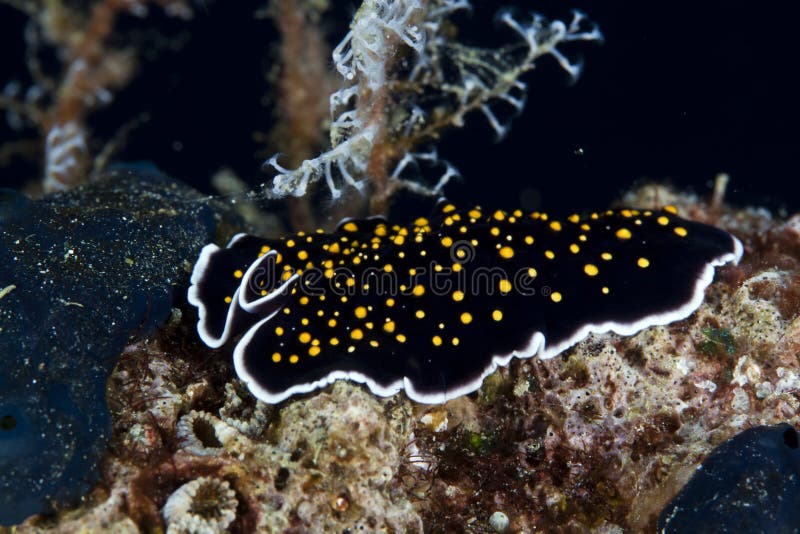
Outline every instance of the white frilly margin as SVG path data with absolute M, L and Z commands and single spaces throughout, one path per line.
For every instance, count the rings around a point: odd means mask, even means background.
M 200 297 L 198 285 L 206 275 L 209 266 L 210 258 L 221 248 L 214 244 L 208 244 L 202 250 L 193 270 L 187 295 L 187 299 L 190 304 L 198 308 L 198 316 L 197 331 L 202 341 L 211 348 L 220 348 L 230 339 L 232 327 L 235 317 L 243 312 L 252 313 L 258 313 L 259 309 L 276 298 L 284 291 L 298 280 L 299 276 L 295 274 L 277 288 L 267 295 L 252 302 L 246 300 L 244 288 L 249 284 L 252 277 L 264 261 L 277 255 L 276 251 L 271 251 L 252 263 L 243 276 L 239 286 L 234 293 L 228 311 L 223 331 L 218 337 L 208 329 L 206 319 L 208 312 L 206 306 Z M 236 242 L 248 234 L 241 233 L 234 235 L 225 248 L 231 248 Z

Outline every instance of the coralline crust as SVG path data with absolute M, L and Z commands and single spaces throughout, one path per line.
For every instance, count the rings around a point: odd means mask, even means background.
M 800 233 L 792 222 L 775 221 L 761 210 L 709 210 L 693 199 L 668 192 L 681 215 L 718 225 L 737 234 L 746 249 L 741 265 L 720 270 L 697 311 L 684 321 L 646 329 L 628 339 L 612 334 L 594 334 L 560 356 L 547 360 L 520 360 L 488 377 L 479 392 L 433 408 L 414 404 L 401 394 L 385 399 L 372 396 L 363 385 L 339 382 L 319 392 L 266 409 L 250 403 L 240 384 L 232 383 L 229 363 L 195 346 L 159 342 L 129 348 L 112 378 L 111 401 L 122 407 L 114 412 L 114 454 L 106 468 L 103 487 L 80 509 L 52 520 L 32 519 L 19 531 L 91 529 L 105 524 L 167 529 L 161 512 L 171 494 L 188 481 L 210 476 L 227 482 L 239 502 L 236 519 L 228 527 L 232 532 L 302 530 L 489 531 L 492 513 L 506 514 L 510 531 L 637 531 L 654 529 L 656 518 L 711 449 L 746 428 L 785 421 L 800 426 L 800 317 L 800 299 L 795 288 L 800 271 Z M 212 427 L 220 448 L 205 456 L 177 437 L 178 420 L 194 412 Z

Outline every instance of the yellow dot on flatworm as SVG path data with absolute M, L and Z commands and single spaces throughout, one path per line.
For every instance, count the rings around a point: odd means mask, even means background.
M 499 290 L 503 293 L 509 293 L 512 289 L 512 285 L 510 281 L 506 279 L 504 279 L 499 281 Z
M 367 309 L 363 306 L 359 306 L 355 309 L 354 313 L 357 318 L 362 319 L 366 317 L 367 313 Z
M 648 259 L 643 257 L 640 257 L 637 261 L 637 265 L 641 268 L 645 268 L 649 267 L 650 263 Z
M 385 272 L 389 273 L 392 272 L 393 268 L 394 267 L 390 264 L 386 264 L 383 268 Z
M 353 222 L 346 222 L 348 223 L 344 224 L 343 229 L 348 232 L 354 232 L 358 230 L 358 229 L 357 225 Z
M 297 253 L 297 257 L 301 260 L 305 261 L 308 257 L 308 253 L 304 250 L 301 250 Z
M 331 318 L 328 322 L 328 326 L 332 328 L 336 326 L 337 322 L 336 319 Z
M 595 276 L 597 275 L 599 271 L 597 267 L 593 264 L 586 264 L 584 267 L 584 272 L 589 276 Z
M 436 335 L 437 336 L 433 336 L 432 341 L 435 347 L 436 346 L 441 346 L 442 344 L 442 339 L 440 336 Z
M 673 205 L 668 205 L 663 207 L 663 210 L 669 213 L 673 214 L 677 214 L 678 212 L 677 208 Z
M 528 268 L 527 273 L 530 278 L 534 278 L 536 277 L 538 273 L 536 269 L 531 267 L 532 268 Z
M 545 256 L 549 259 L 553 259 L 555 256 L 554 252 L 548 250 L 546 251 L 545 252 Z
M 615 234 L 617 238 L 622 239 L 630 239 L 632 236 L 631 232 L 627 229 L 626 228 L 622 228 L 618 230 L 617 230 L 616 234 Z
M 453 239 L 448 236 L 445 237 L 441 239 L 441 244 L 446 247 L 450 247 L 453 243 Z
M 386 225 L 382 224 L 381 224 L 377 226 L 376 227 L 374 231 L 375 235 L 379 237 L 385 237 L 387 234 L 387 229 Z
M 549 226 L 550 226 L 551 229 L 555 231 L 559 231 L 563 228 L 562 227 L 559 221 L 552 221 Z
M 282 357 L 281 358 L 281 354 L 277 352 L 274 352 L 272 356 L 272 361 L 276 363 L 280 362 Z
M 299 357 L 295 354 L 294 354 L 289 357 L 289 359 L 290 363 L 295 364 L 299 361 Z
M 553 292 L 550 296 L 551 296 L 551 300 L 556 303 L 561 301 L 562 300 L 562 296 L 561 293 L 557 292 Z
M 372 347 L 376 348 L 379 346 L 379 342 L 375 340 L 371 340 L 369 343 Z
M 306 296 L 304 296 L 300 298 L 299 301 L 301 305 L 307 305 L 309 301 L 309 298 Z
M 405 335 L 403 334 L 398 334 L 396 337 L 397 341 L 401 343 L 404 343 L 406 340 L 407 339 Z
M 263 245 L 260 250 L 261 254 L 265 254 L 271 250 L 271 249 L 269 246 L 265 245 Z
M 387 308 L 388 307 L 393 307 L 395 304 L 395 300 L 392 298 L 388 298 L 386 301 Z
M 490 230 L 491 235 L 496 236 L 497 236 L 501 233 L 500 232 L 499 228 L 495 227 L 492 227 Z
M 573 254 L 577 254 L 580 250 L 580 248 L 577 244 L 573 243 L 571 243 L 569 248 L 570 250 Z
M 396 235 L 393 241 L 395 243 L 394 244 L 399 246 L 404 244 L 405 239 L 404 236 L 400 235 Z
M 299 340 L 303 343 L 307 343 L 311 341 L 311 337 L 310 333 L 306 332 L 302 332 L 298 337 Z
M 232 298 L 231 296 L 228 296 L 224 297 L 224 302 L 226 303 L 230 303 L 232 302 Z
M 449 213 L 456 210 L 456 207 L 452 204 L 446 204 L 442 209 L 443 213 Z
M 498 210 L 494 212 L 493 217 L 496 221 L 501 221 L 505 219 L 505 214 L 502 210 Z
M 286 246 L 290 248 L 295 246 L 295 241 L 291 239 L 290 238 L 287 242 L 286 240 Z
M 321 351 L 321 348 L 318 346 L 314 346 L 310 347 L 308 352 L 310 356 L 315 357 L 313 356 L 317 356 Z
M 234 277 L 238 278 L 242 278 L 243 276 L 243 271 L 239 269 L 238 269 L 234 271 Z
M 611 290 L 607 287 L 605 285 L 602 289 L 602 293 L 604 294 L 608 294 L 610 291 Z
M 334 346 L 338 345 L 339 343 L 339 342 L 338 338 L 334 337 L 332 337 L 331 339 L 330 337 L 329 343 Z
M 414 296 L 419 296 L 417 297 L 424 295 L 425 291 L 425 287 L 421 285 L 417 285 L 413 288 L 412 292 Z
M 328 252 L 333 253 L 338 253 L 341 251 L 340 247 L 338 243 L 334 243 L 330 245 L 328 249 Z
M 494 321 L 501 321 L 503 317 L 503 315 L 502 311 L 495 309 L 492 313 L 492 317 Z
M 279 326 L 275 328 L 275 334 L 278 336 L 282 336 L 284 332 L 284 328 Z
M 579 215 L 577 214 L 572 214 L 567 218 L 569 222 L 574 223 L 578 223 L 580 219 Z
M 419 217 L 414 221 L 414 225 L 417 226 L 424 226 L 429 224 L 429 220 L 424 217 Z
M 415 316 L 419 319 L 421 319 L 425 317 L 425 312 L 422 310 L 418 310 L 415 312 Z
M 477 209 L 473 209 L 468 212 L 469 217 L 476 219 L 480 218 L 482 215 L 481 211 Z
M 606 261 L 608 261 L 612 259 L 612 254 L 607 252 L 603 252 L 602 254 L 601 252 L 601 258 Z
M 534 238 L 531 236 L 525 236 L 524 241 L 527 245 L 532 245 L 534 242 Z
M 451 339 L 453 345 L 455 346 L 459 345 L 460 341 L 458 337 L 453 337 L 452 340 Z
M 461 291 L 457 291 L 453 292 L 452 297 L 454 301 L 459 302 L 463 300 L 464 298 L 464 293 Z
M 511 247 L 507 246 L 503 246 L 499 251 L 500 256 L 505 259 L 509 259 L 513 258 L 514 254 L 514 250 Z
M 452 267 L 453 272 L 459 273 L 462 269 L 462 265 L 458 263 L 454 263 Z
M 674 231 L 677 235 L 681 237 L 685 237 L 687 234 L 688 233 L 686 229 L 682 227 L 676 227 L 675 226 Z
M 361 329 L 355 328 L 357 329 L 352 330 L 350 334 L 351 339 L 359 340 L 363 339 L 363 332 Z
M 472 315 L 468 312 L 463 312 L 460 317 L 461 322 L 466 325 L 466 324 L 470 324 L 472 321 Z
M 396 327 L 396 325 L 394 321 L 389 321 L 383 324 L 383 330 L 388 333 L 393 333 Z
M 657 219 L 658 224 L 665 226 L 669 224 L 669 220 L 668 217 L 661 215 L 663 216 L 659 216 Z

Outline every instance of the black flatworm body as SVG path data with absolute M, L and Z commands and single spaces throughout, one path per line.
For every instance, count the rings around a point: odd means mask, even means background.
M 205 343 L 215 348 L 235 339 L 234 360 L 236 371 L 258 398 L 273 403 L 344 378 L 366 383 L 375 394 L 390 395 L 404 388 L 413 400 L 435 404 L 471 392 L 499 365 L 507 365 L 512 357 L 552 357 L 592 333 L 613 331 L 626 336 L 645 328 L 685 318 L 701 304 L 705 288 L 711 283 L 715 266 L 738 261 L 743 250 L 738 240 L 720 229 L 678 218 L 672 206 L 659 211 L 615 210 L 557 221 L 541 213 L 465 210 L 443 203 L 432 221 L 421 217 L 409 226 L 392 225 L 382 218 L 344 221 L 333 233 L 297 234 L 273 241 L 240 233 L 223 250 L 212 244 L 205 247 L 194 269 L 188 299 L 199 308 L 198 332 Z

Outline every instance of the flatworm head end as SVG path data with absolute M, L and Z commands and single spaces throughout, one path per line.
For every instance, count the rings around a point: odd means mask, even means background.
M 593 333 L 613 332 L 627 336 L 653 325 L 663 325 L 685 318 L 698 308 L 718 266 L 739 261 L 743 246 L 734 236 L 714 227 L 681 219 L 671 206 L 659 211 L 613 210 L 554 221 L 542 213 L 485 211 L 478 207 L 462 211 L 445 201 L 431 219 L 421 217 L 408 226 L 393 225 L 381 218 L 343 221 L 333 233 L 300 233 L 274 240 L 239 234 L 224 248 L 205 246 L 194 268 L 188 299 L 199 310 L 198 333 L 206 344 L 215 348 L 233 342 L 235 371 L 258 399 L 275 404 L 293 395 L 307 393 L 342 378 L 365 384 L 377 395 L 390 396 L 403 389 L 412 400 L 437 404 L 476 390 L 487 375 L 514 358 L 553 357 Z

